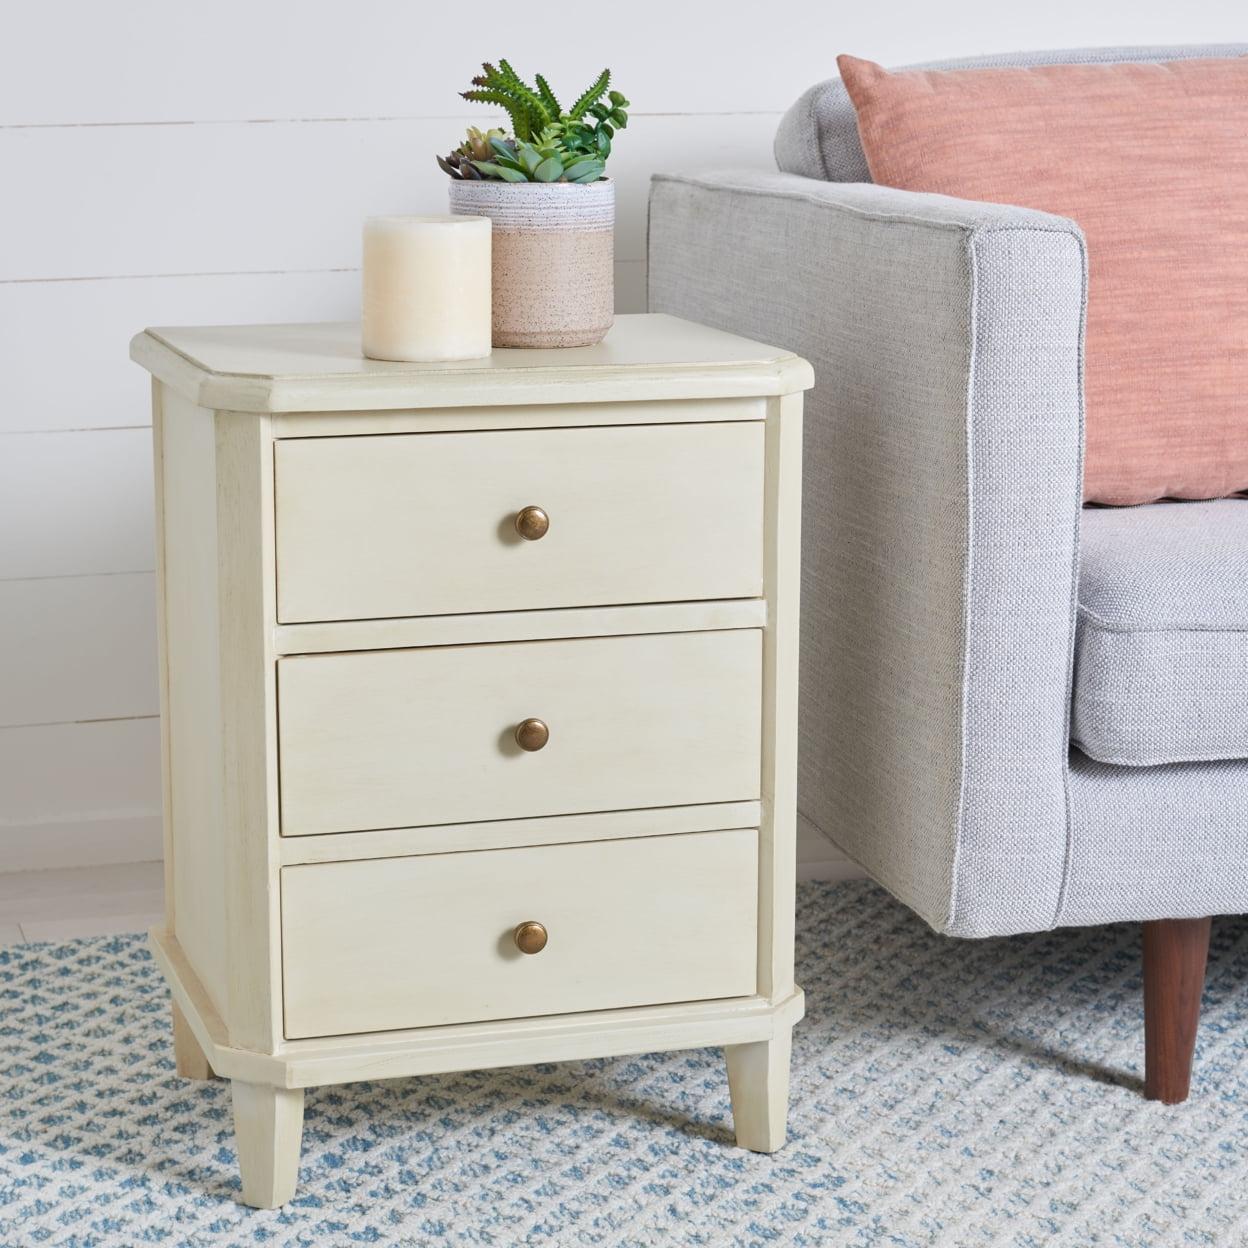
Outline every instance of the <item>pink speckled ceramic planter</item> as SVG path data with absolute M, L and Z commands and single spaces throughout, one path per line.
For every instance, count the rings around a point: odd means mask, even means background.
M 544 348 L 592 345 L 603 338 L 613 321 L 613 276 L 614 182 L 605 178 L 590 184 L 452 180 L 450 184 L 451 213 L 489 217 L 493 223 L 493 346 Z

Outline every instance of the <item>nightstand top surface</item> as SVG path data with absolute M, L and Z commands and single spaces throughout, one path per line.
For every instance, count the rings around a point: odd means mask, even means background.
M 130 356 L 161 380 L 203 408 L 257 412 L 334 411 L 664 398 L 692 398 L 785 394 L 807 389 L 814 382 L 810 366 L 792 353 L 664 314 L 620 315 L 604 340 L 596 346 L 560 349 L 498 349 L 483 359 L 432 363 L 402 363 L 368 360 L 361 355 L 358 324 L 342 323 L 168 328 L 150 328 L 133 339 Z

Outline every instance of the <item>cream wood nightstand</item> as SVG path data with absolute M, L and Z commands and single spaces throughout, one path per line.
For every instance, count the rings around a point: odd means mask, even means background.
M 793 976 L 801 404 L 812 370 L 794 355 L 666 316 L 628 316 L 596 348 L 496 352 L 486 361 L 411 366 L 362 360 L 355 325 L 152 329 L 134 339 L 131 355 L 154 375 L 168 918 L 151 939 L 172 988 L 176 1060 L 183 1075 L 231 1079 L 244 1201 L 268 1208 L 291 1198 L 296 1184 L 306 1086 L 708 1045 L 724 1045 L 738 1144 L 768 1152 L 784 1142 L 791 1029 L 804 1010 Z

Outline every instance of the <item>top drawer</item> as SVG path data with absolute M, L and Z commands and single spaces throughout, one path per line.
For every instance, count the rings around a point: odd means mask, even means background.
M 756 596 L 762 592 L 764 426 L 761 421 L 287 439 L 275 444 L 278 619 L 284 623 Z M 540 507 L 550 519 L 546 533 L 536 540 L 523 540 L 516 531 L 515 518 L 524 507 Z

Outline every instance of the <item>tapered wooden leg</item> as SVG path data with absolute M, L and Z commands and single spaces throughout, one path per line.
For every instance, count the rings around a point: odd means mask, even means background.
M 788 1106 L 791 1047 L 791 1030 L 785 1028 L 772 1040 L 724 1047 L 737 1145 L 755 1152 L 775 1152 L 785 1143 Z
M 177 1074 L 184 1078 L 199 1080 L 208 1080 L 214 1078 L 214 1073 L 185 1016 L 175 1001 L 172 1005 L 173 1039 L 175 1061 Z
M 1145 1096 L 1150 1099 L 1173 1105 L 1187 1099 L 1212 922 L 1210 918 L 1157 920 L 1143 923 L 1143 956 L 1145 1023 Z
M 303 1089 L 283 1089 L 267 1085 L 249 1084 L 236 1079 L 232 1084 L 236 1144 L 241 1175 L 244 1203 L 256 1208 L 271 1209 L 282 1205 L 293 1197 L 297 1184 L 301 1146 L 304 1100 Z

